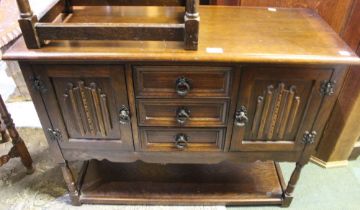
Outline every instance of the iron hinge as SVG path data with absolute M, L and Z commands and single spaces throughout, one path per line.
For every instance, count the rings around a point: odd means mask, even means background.
M 56 141 L 61 141 L 62 139 L 62 135 L 60 131 L 61 130 L 55 129 L 53 129 L 49 128 L 48 130 L 48 134 L 51 140 Z
M 320 94 L 323 96 L 329 96 L 333 94 L 334 94 L 335 90 L 335 87 L 336 81 L 326 80 L 322 82 L 320 89 Z
M 40 76 L 31 76 L 30 79 L 30 83 L 31 81 L 32 88 L 41 93 L 43 93 L 47 92 L 48 89 L 47 88 L 45 84 L 41 79 Z
M 310 131 L 312 132 L 306 131 L 305 131 L 302 141 L 305 144 L 313 144 L 315 142 L 316 136 L 317 135 L 316 131 Z

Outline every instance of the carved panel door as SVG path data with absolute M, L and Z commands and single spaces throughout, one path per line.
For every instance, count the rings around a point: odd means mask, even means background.
M 128 103 L 124 67 L 119 65 L 46 65 L 34 67 L 35 73 L 44 83 L 47 90 L 42 95 L 46 107 L 54 129 L 58 129 L 61 133 L 63 141 L 71 143 L 82 142 L 92 142 L 107 141 L 122 143 L 121 149 L 133 150 L 133 146 L 130 122 L 124 114 L 128 114 Z
M 330 79 L 332 72 L 330 69 L 314 69 L 274 67 L 244 67 L 237 110 L 237 113 L 243 121 L 234 126 L 230 151 L 285 151 L 298 150 L 302 148 L 302 141 L 305 131 L 311 132 L 312 127 L 322 102 L 323 97 L 320 92 L 322 83 Z

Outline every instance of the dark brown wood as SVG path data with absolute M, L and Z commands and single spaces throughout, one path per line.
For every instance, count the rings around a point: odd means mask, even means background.
M 127 64 L 125 67 L 126 69 L 125 71 L 126 77 L 127 91 L 129 103 L 129 108 L 131 116 L 131 120 L 133 139 L 134 147 L 136 151 L 140 150 L 139 130 L 137 125 L 138 125 L 137 117 L 136 104 L 135 99 L 135 95 L 134 84 L 132 74 L 132 69 L 131 65 Z
M 19 25 L 22 31 L 22 33 L 26 34 L 26 36 L 24 36 L 24 38 L 26 45 L 29 49 L 36 49 L 41 47 L 42 40 L 39 40 L 35 27 L 35 23 L 38 22 L 37 17 L 35 16 L 31 16 L 33 17 L 21 18 L 19 20 Z
M 30 5 L 28 0 L 17 0 L 17 2 L 21 18 L 22 17 L 31 17 L 33 14 L 31 10 Z
M 168 166 L 158 167 L 157 163 L 168 164 L 212 164 L 203 167 L 207 170 L 231 171 L 225 175 L 226 180 L 241 180 L 245 185 L 240 187 L 242 193 L 231 201 L 225 191 L 237 186 L 233 184 L 215 191 L 212 187 L 216 182 L 206 182 L 206 189 L 211 190 L 212 194 L 201 194 L 199 199 L 190 200 L 187 204 L 223 203 L 244 204 L 276 204 L 288 206 L 292 198 L 291 194 L 300 175 L 300 168 L 306 164 L 318 144 L 342 85 L 349 64 L 359 64 L 360 60 L 348 46 L 312 11 L 300 9 L 278 9 L 274 12 L 265 8 L 198 7 L 202 15 L 201 40 L 198 51 L 188 52 L 178 48 L 179 44 L 175 42 L 93 41 L 89 42 L 75 41 L 53 41 L 40 49 L 28 50 L 21 39 L 3 56 L 7 59 L 19 59 L 25 76 L 50 144 L 61 154 L 54 154 L 63 165 L 63 172 L 73 200 L 85 203 L 184 203 L 170 190 L 173 183 L 176 187 L 190 185 L 168 182 L 169 188 L 161 191 L 168 194 L 145 194 L 145 199 L 141 197 L 149 188 L 145 189 L 147 180 L 141 173 L 147 174 L 147 178 L 156 177 L 166 180 L 165 172 L 156 173 L 145 168 L 165 170 Z M 68 23 L 86 23 L 99 17 L 110 24 L 126 20 L 123 7 L 110 8 L 86 6 L 67 19 Z M 90 159 L 107 160 L 115 162 L 128 162 L 132 164 L 104 164 L 100 174 L 92 169 L 93 165 L 85 166 L 80 175 L 84 180 L 80 194 L 67 161 Z M 287 188 L 282 180 L 280 169 L 275 163 L 243 163 L 265 160 L 296 162 L 298 166 L 294 171 Z M 158 15 L 153 20 L 158 23 L 176 22 L 183 16 L 178 7 L 157 7 Z M 256 190 L 276 182 L 276 196 L 269 190 L 265 190 L 265 197 L 259 196 Z M 141 20 L 152 17 L 149 12 L 139 16 L 135 11 L 147 11 L 142 7 L 132 7 L 130 13 Z M 178 167 L 176 175 L 201 171 L 202 166 L 188 168 Z M 126 167 L 142 169 L 138 172 L 131 170 L 132 177 L 117 172 L 128 172 Z M 105 178 L 103 182 L 91 186 L 88 181 Z M 132 182 L 120 182 L 139 177 L 138 186 Z M 244 179 L 231 177 L 249 173 Z M 225 162 L 223 169 L 214 164 Z M 154 164 L 132 163 L 138 160 Z M 188 11 L 196 12 L 196 8 L 187 7 Z M 112 174 L 116 178 L 112 183 Z
M 230 87 L 232 73 L 231 68 L 221 67 L 187 66 L 134 66 L 135 88 L 137 98 L 150 98 L 154 97 L 161 98 L 182 98 L 205 97 L 215 97 L 228 98 L 230 95 Z M 180 96 L 176 91 L 176 80 L 181 77 L 187 78 L 190 88 L 188 92 L 185 96 Z M 196 68 L 196 72 L 192 70 Z
M 128 107 L 128 97 L 124 94 L 117 94 L 112 90 L 116 90 L 121 93 L 126 92 L 126 87 L 124 67 L 120 65 L 45 65 L 35 66 L 36 70 L 34 74 L 42 79 L 47 90 L 43 95 L 45 101 L 57 101 L 60 103 L 47 103 L 46 108 L 54 111 L 49 115 L 53 122 L 53 126 L 59 129 L 63 138 L 60 144 L 71 144 L 77 142 L 82 142 L 86 139 L 95 144 L 102 144 L 98 141 L 108 140 L 125 150 L 131 151 L 134 149 L 132 139 L 131 127 L 129 123 L 123 124 L 119 123 L 119 112 L 122 107 Z M 71 95 L 68 91 L 71 90 Z M 66 117 L 59 117 L 62 115 Z
M 19 21 L 28 49 L 33 49 L 40 48 L 42 44 L 49 40 L 116 40 L 167 41 L 184 41 L 184 48 L 187 50 L 197 50 L 198 46 L 199 23 L 200 19 L 198 11 L 199 0 L 177 1 L 83 1 L 60 1 L 48 10 L 43 18 L 39 22 L 36 16 L 33 15 L 30 7 L 28 1 L 19 0 L 18 3 L 21 18 Z M 71 19 L 73 15 L 77 15 L 78 11 L 84 8 L 79 9 L 75 6 L 114 6 L 118 5 L 127 6 L 164 6 L 185 5 L 185 15 L 179 23 L 170 23 L 164 24 L 158 23 L 140 22 L 133 15 L 139 12 L 138 8 L 132 8 L 126 7 L 126 11 L 125 16 L 127 20 L 134 20 L 126 23 L 103 23 L 100 17 L 95 23 L 87 21 L 84 23 L 78 22 L 66 23 Z M 173 13 L 178 14 L 174 9 Z M 65 14 L 71 13 L 70 16 Z M 142 8 L 147 13 L 146 9 Z
M 185 6 L 186 4 L 186 0 L 135 0 L 137 1 L 131 0 L 71 0 L 72 4 L 75 6 Z
M 224 129 L 193 128 L 191 129 L 180 128 L 172 129 L 163 128 L 157 127 L 159 128 L 140 128 L 140 134 L 141 146 L 142 150 L 147 151 L 180 151 L 184 152 L 189 151 L 189 152 L 202 151 L 221 151 L 224 140 Z M 189 138 L 184 148 L 176 148 L 176 135 L 182 134 Z
M 320 143 L 317 149 L 317 152 L 315 156 L 325 162 L 330 163 L 324 166 L 331 166 L 331 163 L 342 163 L 343 166 L 347 159 L 353 159 L 352 151 L 355 143 L 358 139 L 360 134 L 359 129 L 358 118 L 360 98 L 360 83 L 358 82 L 360 79 L 360 66 L 351 66 L 345 79 L 340 95 L 336 102 L 332 113 L 329 119 L 328 125 L 324 131 L 324 134 Z M 356 51 L 359 56 L 360 53 L 360 33 L 358 29 L 360 26 L 360 18 L 359 14 L 360 4 L 360 0 L 355 0 L 354 4 L 347 24 L 342 35 L 345 41 Z M 336 166 L 340 164 L 333 164 Z
M 359 135 L 355 130 L 359 130 L 358 123 L 353 120 L 350 116 L 354 116 L 358 111 L 353 103 L 359 98 L 359 88 L 354 87 L 358 82 L 359 75 L 358 66 L 351 67 L 340 94 L 330 118 L 329 125 L 325 130 L 325 134 L 321 141 L 316 153 L 314 161 L 322 166 L 327 167 L 345 165 L 354 144 Z M 210 4 L 225 5 L 260 6 L 265 7 L 293 7 L 307 8 L 315 10 L 344 40 L 355 52 L 357 50 L 360 42 L 360 33 L 358 29 L 360 26 L 360 13 L 358 12 L 360 8 L 360 0 L 301 0 L 286 0 L 282 1 L 270 0 L 213 0 Z M 319 158 L 321 162 L 317 161 Z
M 341 34 L 341 36 L 344 40 L 354 51 L 358 50 L 360 43 L 360 31 L 356 29 L 360 27 L 359 19 L 360 21 L 360 15 L 358 11 L 359 11 L 360 7 L 360 1 L 358 0 L 353 0 L 353 2 L 352 6 L 349 10 L 349 13 L 347 21 L 345 26 Z M 359 54 L 358 51 L 357 54 Z
M 238 126 L 234 126 L 234 131 L 231 143 L 230 151 L 259 150 L 298 150 L 302 148 L 301 140 L 305 131 L 310 130 L 314 121 L 322 100 L 319 91 L 322 82 L 331 79 L 332 69 L 295 68 L 281 67 L 274 68 L 262 67 L 249 67 L 243 67 L 243 73 L 238 102 L 238 110 L 243 106 L 247 107 L 247 116 L 250 120 L 242 127 Z
M 160 41 L 164 40 L 171 41 L 179 41 L 183 40 L 184 34 L 184 24 L 168 24 L 164 25 L 154 24 L 145 24 L 142 26 L 136 23 L 113 24 L 69 23 L 63 24 L 39 23 L 35 25 L 39 38 L 42 40 L 141 40 Z
M 228 101 L 211 99 L 207 100 L 204 99 L 200 101 L 192 100 L 168 100 L 164 99 L 160 100 L 148 99 L 142 100 L 137 100 L 138 114 L 138 122 L 140 126 L 169 126 L 192 127 L 199 127 L 203 126 L 210 127 L 222 127 L 226 126 L 228 109 L 229 104 Z M 177 120 L 177 113 L 180 109 L 185 109 L 189 112 L 189 116 L 184 122 L 180 124 Z
M 148 164 L 139 162 L 127 164 L 116 164 L 105 161 L 100 162 L 96 161 L 91 161 L 86 172 L 81 190 L 80 203 L 133 204 L 145 203 L 152 204 L 164 204 L 177 205 L 181 204 L 204 205 L 226 205 L 279 204 L 282 202 L 282 189 L 279 182 L 275 166 L 273 162 L 261 162 L 238 165 L 227 162 L 214 165 L 190 165 L 192 164 L 174 165 Z M 104 200 L 104 194 L 106 194 L 106 200 Z
M 172 42 L 140 42 L 108 41 L 86 42 L 82 41 L 64 42 L 52 42 L 39 50 L 29 52 L 22 39 L 13 46 L 12 50 L 2 56 L 6 59 L 28 60 L 35 58 L 45 60 L 74 60 L 83 61 L 87 60 L 102 61 L 117 61 L 120 56 L 122 61 L 150 61 L 207 62 L 236 63 L 248 62 L 256 63 L 327 64 L 353 64 L 360 63 L 360 61 L 350 48 L 339 38 L 325 22 L 321 21 L 319 16 L 312 11 L 301 9 L 278 9 L 275 14 L 263 8 L 209 7 L 199 7 L 202 23 L 200 30 L 201 40 L 198 51 L 189 53 L 182 49 L 182 43 Z M 86 7 L 71 18 L 75 23 L 79 19 L 95 18 L 109 22 L 119 19 L 111 14 L 117 14 L 118 10 L 108 10 L 101 8 Z M 159 14 L 172 14 L 172 10 L 166 7 L 159 9 Z M 288 30 L 274 30 L 278 24 L 282 25 Z M 294 19 L 295 23 L 282 20 Z M 242 34 L 237 30 L 242 27 Z M 318 40 L 329 40 L 323 43 Z M 257 40 L 262 40 L 261 45 Z M 54 57 L 51 52 L 56 53 Z M 284 42 L 281 40 L 289 40 Z
M 35 25 L 38 21 L 37 17 L 34 15 L 30 7 L 28 0 L 17 0 L 17 2 L 20 13 L 19 25 L 24 35 L 25 33 L 24 39 L 28 48 L 31 49 L 35 49 L 40 48 L 42 42 L 38 37 L 35 27 Z
M 279 151 L 243 152 L 206 152 L 202 151 L 196 152 L 166 152 L 168 151 L 160 152 L 135 152 L 137 153 L 123 151 L 122 153 L 113 148 L 101 148 L 105 150 L 98 150 L 86 144 L 87 147 L 83 148 L 79 147 L 62 147 L 62 151 L 66 160 L 73 161 L 78 161 L 80 160 L 85 161 L 91 159 L 103 160 L 104 159 L 115 162 L 133 162 L 139 160 L 150 163 L 173 163 L 175 164 L 182 163 L 213 164 L 228 160 L 236 163 L 251 162 L 259 160 L 264 161 L 268 160 L 285 161 L 296 162 L 299 158 L 300 151 Z M 140 149 L 136 151 L 141 151 Z
M 210 0 L 210 4 L 215 5 L 226 5 L 237 6 L 241 5 L 241 0 Z
M 10 139 L 10 138 L 7 133 L 6 131 L 6 127 L 1 118 L 0 116 L 0 133 L 1 135 L 0 144 L 8 142 Z
M 198 13 L 199 0 L 186 0 L 186 4 L 185 15 L 184 20 L 185 18 L 185 38 L 184 36 L 185 42 L 185 49 L 190 50 L 197 50 L 198 48 L 200 20 L 199 11 Z
M 30 64 L 29 63 L 19 62 L 20 67 L 22 71 L 24 78 L 35 107 L 37 113 L 41 122 L 44 133 L 47 138 L 46 137 L 52 156 L 52 157 L 56 162 L 57 163 L 64 163 L 64 158 L 61 151 L 60 147 L 57 141 L 52 141 L 47 132 L 48 128 L 52 128 L 52 124 L 49 118 L 49 116 L 45 107 L 43 103 L 43 100 L 41 94 L 34 88 L 33 83 L 34 74 Z
M 7 109 L 1 95 L 0 96 L 0 121 L 4 122 L 5 127 L 4 131 L 2 127 L 1 129 L 1 136 L 2 138 L 1 143 L 4 143 L 8 141 L 10 136 L 13 146 L 10 150 L 8 154 L 5 155 L 0 157 L 0 166 L 1 166 L 8 162 L 11 158 L 20 157 L 22 164 L 26 167 L 27 171 L 28 174 L 32 174 L 34 171 L 33 164 L 32 166 L 33 161 L 23 140 L 16 129 L 10 114 Z M 8 134 L 4 132 L 7 130 Z M 1 122 L 0 125 L 1 127 Z
M 74 178 L 74 176 L 67 162 L 63 163 L 65 164 L 61 164 L 61 168 L 65 182 L 67 186 L 70 193 L 70 197 L 72 205 L 77 206 L 81 205 L 80 204 L 79 197 L 79 189 L 77 189 L 76 182 Z
M 342 32 L 346 23 L 349 12 L 350 14 L 352 3 L 358 0 L 280 0 L 282 1 L 276 0 L 213 0 L 211 4 L 222 5 L 242 6 L 261 7 L 275 7 L 282 8 L 286 7 L 291 8 L 307 8 L 315 10 L 325 21 L 329 23 L 332 28 L 337 32 Z

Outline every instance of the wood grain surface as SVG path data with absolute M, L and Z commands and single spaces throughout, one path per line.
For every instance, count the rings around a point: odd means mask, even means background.
M 234 164 L 226 162 L 221 164 L 213 165 L 203 165 L 179 164 L 173 165 L 149 164 L 138 162 L 127 164 L 116 164 L 105 161 L 100 162 L 96 161 L 91 161 L 88 167 L 83 181 L 80 199 L 81 203 L 132 204 L 139 204 L 139 203 L 171 205 L 188 204 L 203 205 L 226 204 L 230 205 L 271 204 L 280 204 L 282 199 L 282 192 L 281 184 L 278 178 L 277 170 L 273 162 L 261 162 L 245 164 Z
M 354 53 L 339 37 L 315 12 L 305 9 L 279 9 L 270 12 L 267 8 L 249 8 L 227 7 L 201 6 L 199 10 L 201 17 L 198 52 L 189 52 L 184 50 L 181 42 L 154 42 L 132 41 L 64 41 L 53 42 L 43 48 L 34 50 L 28 50 L 21 39 L 4 55 L 4 59 L 27 60 L 31 59 L 48 60 L 106 60 L 141 61 L 178 61 L 245 62 L 278 63 L 284 62 L 291 63 L 335 64 L 359 64 L 360 60 Z M 74 16 L 72 21 L 76 21 L 77 17 L 85 17 L 98 16 L 100 21 L 104 17 L 108 18 L 112 10 L 97 10 L 93 13 L 89 13 L 86 6 L 77 12 L 80 16 Z M 158 7 L 155 14 L 166 14 L 167 9 L 171 13 L 172 8 L 164 7 Z M 153 15 L 149 8 L 149 15 Z

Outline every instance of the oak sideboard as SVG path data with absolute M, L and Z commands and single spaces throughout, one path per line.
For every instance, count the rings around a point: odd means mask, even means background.
M 360 65 L 360 59 L 315 12 L 305 9 L 250 8 L 199 6 L 200 17 L 197 50 L 184 50 L 184 42 L 170 41 L 64 40 L 44 41 L 39 49 L 29 49 L 22 37 L 4 55 L 4 60 L 18 60 L 54 158 L 60 165 L 74 205 L 87 203 L 122 204 L 170 204 L 289 205 L 302 168 L 306 164 L 317 145 L 342 85 L 349 65 Z M 63 19 L 68 23 L 106 22 L 150 20 L 163 24 L 177 22 L 184 17 L 183 7 L 133 7 L 73 6 L 73 14 Z M 295 162 L 296 166 L 287 185 L 284 181 L 278 162 Z M 84 161 L 84 165 L 77 177 L 69 166 L 71 161 Z M 45 38 L 46 31 L 40 23 L 36 26 Z M 50 14 L 44 17 L 48 21 L 52 18 Z

